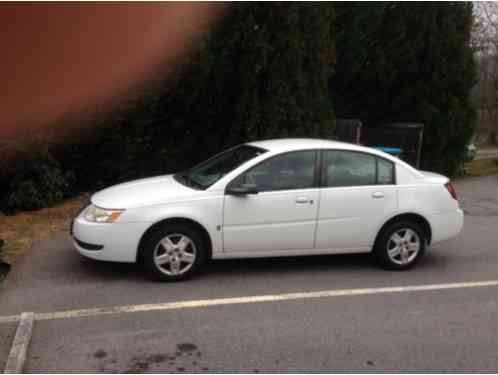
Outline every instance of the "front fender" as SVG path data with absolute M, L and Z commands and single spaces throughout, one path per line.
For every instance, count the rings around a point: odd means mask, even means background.
M 206 229 L 211 239 L 213 253 L 222 251 L 223 247 L 222 242 L 222 233 L 221 229 L 223 210 L 223 196 L 217 196 L 191 201 L 163 204 L 137 208 L 128 209 L 123 216 L 123 221 L 130 222 L 148 222 L 148 228 L 157 223 L 168 219 L 179 218 L 191 220 L 196 222 Z

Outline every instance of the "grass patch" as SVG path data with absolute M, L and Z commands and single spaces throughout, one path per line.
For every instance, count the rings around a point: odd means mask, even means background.
M 66 200 L 55 206 L 35 211 L 23 212 L 8 216 L 0 214 L 0 238 L 4 240 L 5 244 L 3 248 L 3 260 L 12 265 L 18 257 L 29 249 L 35 241 L 46 239 L 55 232 L 63 230 L 69 230 L 69 220 L 76 215 L 88 199 L 88 195 L 83 195 L 76 198 Z
M 482 176 L 493 175 L 498 174 L 498 158 L 491 159 L 486 159 L 474 160 L 466 165 L 467 169 L 467 175 L 473 177 L 478 176 Z

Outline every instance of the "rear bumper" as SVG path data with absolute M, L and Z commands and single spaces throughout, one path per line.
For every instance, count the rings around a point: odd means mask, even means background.
M 445 212 L 432 215 L 427 218 L 429 222 L 432 230 L 432 243 L 436 243 L 442 241 L 452 238 L 458 235 L 461 231 L 463 227 L 464 219 L 464 215 L 462 210 L 459 208 L 454 211 Z
M 73 245 L 78 252 L 86 257 L 98 260 L 120 262 L 135 262 L 137 254 L 138 244 L 143 234 L 148 227 L 150 223 L 95 223 L 89 222 L 79 216 L 74 221 L 72 225 Z

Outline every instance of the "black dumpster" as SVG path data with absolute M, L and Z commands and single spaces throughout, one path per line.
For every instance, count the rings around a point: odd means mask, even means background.
M 420 164 L 421 150 L 423 139 L 423 133 L 424 125 L 420 123 L 389 123 L 373 128 L 368 129 L 368 134 L 366 134 L 365 142 L 368 146 L 375 147 L 393 147 L 402 149 L 403 151 L 402 159 L 414 167 L 419 168 Z

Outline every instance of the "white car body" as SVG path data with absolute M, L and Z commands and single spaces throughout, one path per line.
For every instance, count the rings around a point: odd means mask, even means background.
M 427 242 L 434 243 L 454 237 L 461 231 L 463 224 L 463 215 L 457 200 L 453 199 L 444 185 L 449 181 L 446 177 L 432 173 L 418 171 L 401 160 L 374 149 L 335 141 L 311 139 L 278 139 L 248 143 L 268 151 L 241 165 L 221 178 L 206 190 L 196 190 L 181 184 L 170 175 L 138 180 L 113 186 L 98 192 L 91 197 L 91 204 L 106 209 L 123 209 L 123 213 L 116 222 L 110 223 L 89 222 L 82 214 L 75 218 L 72 233 L 81 242 L 103 246 L 99 251 L 83 249 L 75 240 L 74 245 L 79 252 L 87 257 L 99 260 L 122 262 L 136 262 L 137 250 L 145 232 L 154 225 L 167 220 L 180 219 L 195 223 L 208 233 L 212 258 L 233 258 L 370 252 L 381 228 L 392 219 L 404 214 L 419 215 L 431 229 Z M 262 161 L 278 154 L 299 150 L 349 150 L 378 156 L 395 164 L 395 184 L 339 187 L 316 187 L 304 189 L 269 191 L 247 196 L 226 195 L 225 188 L 233 179 Z

